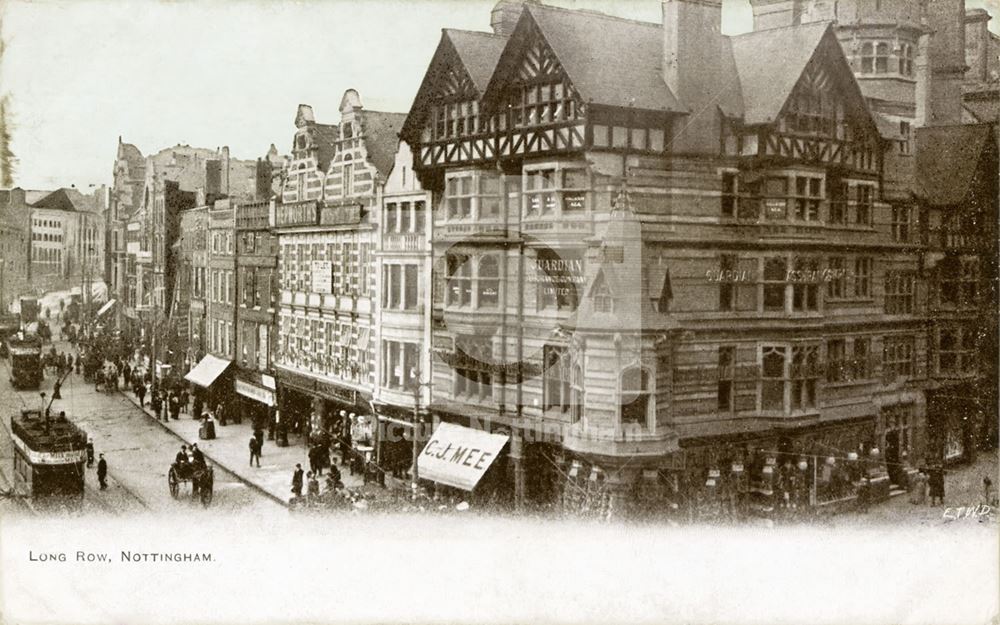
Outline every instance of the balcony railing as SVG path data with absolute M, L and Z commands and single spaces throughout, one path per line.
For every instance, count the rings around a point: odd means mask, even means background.
M 385 250 L 390 251 L 417 252 L 423 249 L 424 235 L 420 233 L 386 233 L 384 240 Z

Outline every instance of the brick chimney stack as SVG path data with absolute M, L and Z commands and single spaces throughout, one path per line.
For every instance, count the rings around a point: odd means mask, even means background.
M 491 26 L 495 35 L 508 37 L 512 34 L 521 14 L 525 0 L 499 0 L 494 7 L 491 14 Z
M 714 105 L 722 89 L 732 88 L 720 75 L 720 68 L 728 56 L 725 39 L 721 32 L 722 14 L 722 0 L 662 0 L 663 26 L 663 78 L 668 87 L 690 114 L 679 122 L 680 131 L 673 139 L 673 146 L 679 151 L 688 151 L 713 153 L 718 151 L 719 125 Z

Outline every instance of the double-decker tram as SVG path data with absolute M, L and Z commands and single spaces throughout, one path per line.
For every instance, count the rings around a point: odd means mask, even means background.
M 87 434 L 64 416 L 44 417 L 39 410 L 23 409 L 20 414 L 11 418 L 11 436 L 14 448 L 14 491 L 30 499 L 33 504 L 67 505 L 73 507 L 80 505 L 83 501 Z

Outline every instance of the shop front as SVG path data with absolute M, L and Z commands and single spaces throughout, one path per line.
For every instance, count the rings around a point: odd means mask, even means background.
M 350 458 L 353 446 L 352 426 L 356 425 L 361 416 L 375 424 L 368 395 L 358 390 L 346 388 L 279 368 L 277 372 L 278 400 L 277 429 L 300 435 L 304 444 L 318 444 L 339 446 L 341 453 Z M 374 451 L 374 441 L 369 445 Z M 374 424 L 370 429 L 374 432 Z
M 441 422 L 437 426 L 427 442 L 418 453 L 417 468 L 419 478 L 433 482 L 448 489 L 473 493 L 488 475 L 510 439 L 508 434 L 492 433 L 447 422 Z
M 233 378 L 231 365 L 232 361 L 224 359 L 208 354 L 203 357 L 194 368 L 185 375 L 184 379 L 193 385 L 194 405 L 194 413 L 196 417 L 205 411 L 213 410 L 221 404 L 227 406 L 232 404 L 233 396 Z
M 275 380 L 272 376 L 254 371 L 249 371 L 237 369 L 234 381 L 234 387 L 236 402 L 236 408 L 243 416 L 248 417 L 255 430 L 268 430 L 268 438 L 274 440 L 274 415 L 277 403 L 275 396 L 276 385 Z
M 975 459 L 976 441 L 976 432 L 981 429 L 983 414 L 977 398 L 980 393 L 969 384 L 964 383 L 945 386 L 927 393 L 928 462 L 941 461 L 947 464 L 967 462 Z

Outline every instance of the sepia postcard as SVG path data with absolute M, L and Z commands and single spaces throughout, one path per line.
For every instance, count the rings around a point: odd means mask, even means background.
M 6 0 L 0 10 L 0 623 L 14 625 L 173 625 L 397 623 L 962 625 L 1000 623 L 1000 469 L 998 465 L 1000 166 L 1000 0 Z

